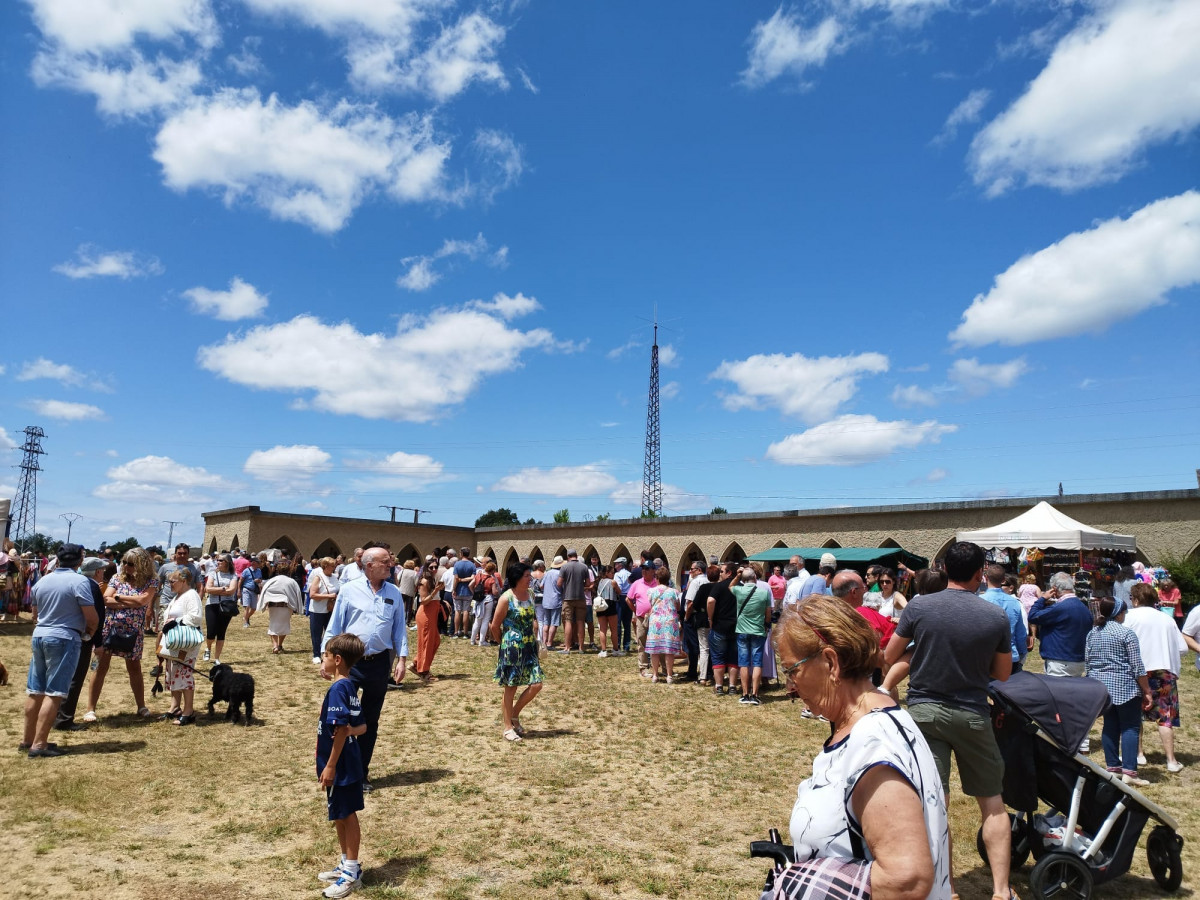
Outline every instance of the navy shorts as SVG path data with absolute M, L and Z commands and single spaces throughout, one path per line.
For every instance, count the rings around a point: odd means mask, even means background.
M 326 788 L 327 799 L 328 821 L 336 821 L 344 819 L 364 808 L 364 798 L 362 781 L 349 784 Z
M 709 634 L 709 650 L 711 663 L 714 667 L 737 666 L 737 649 L 734 633 L 723 633 L 712 629 Z

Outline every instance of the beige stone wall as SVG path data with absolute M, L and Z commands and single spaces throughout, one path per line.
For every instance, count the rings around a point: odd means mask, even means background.
M 236 545 L 242 549 L 257 551 L 290 543 L 306 557 L 310 557 L 319 549 L 332 555 L 340 552 L 348 556 L 358 547 L 369 541 L 386 541 L 399 558 L 422 558 L 435 549 L 449 546 L 474 548 L 474 529 L 458 527 L 330 517 L 309 516 L 264 512 L 252 506 L 238 509 L 205 514 L 204 552 L 210 552 L 214 546 L 222 552 Z

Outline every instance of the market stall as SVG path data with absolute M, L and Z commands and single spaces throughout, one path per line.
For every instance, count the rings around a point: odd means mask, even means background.
M 913 571 L 927 567 L 928 563 L 926 558 L 897 547 L 791 547 L 787 548 L 772 548 L 750 556 L 748 560 L 770 563 L 785 563 L 795 554 L 805 559 L 807 571 L 815 574 L 821 556 L 826 553 L 831 554 L 836 558 L 839 568 L 850 568 L 863 573 L 869 566 L 879 564 L 896 570 L 902 565 Z
M 1088 593 L 1097 586 L 1110 586 L 1120 566 L 1134 562 L 1137 547 L 1134 536 L 1113 533 L 1094 528 L 1071 518 L 1043 500 L 1019 516 L 990 528 L 957 533 L 957 540 L 974 542 L 989 551 L 989 561 L 1000 563 L 1021 575 L 1033 573 L 1043 587 L 1054 572 L 1065 571 L 1077 576 L 1077 588 Z

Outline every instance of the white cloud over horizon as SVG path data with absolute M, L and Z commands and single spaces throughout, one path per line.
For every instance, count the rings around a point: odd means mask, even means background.
M 356 488 L 364 490 L 421 490 L 432 484 L 454 480 L 454 476 L 447 474 L 443 463 L 426 454 L 415 454 L 397 451 L 382 457 L 363 457 L 346 459 L 345 464 L 348 469 L 362 473 L 351 482 Z
M 1166 303 L 1169 291 L 1200 283 L 1200 192 L 1193 191 L 1156 201 L 1126 217 L 1109 219 L 1086 231 L 1073 233 L 1044 249 L 1022 257 L 996 277 L 990 291 L 976 296 L 949 338 L 957 345 L 981 346 L 994 343 L 1016 345 L 1103 331 L 1117 322 Z
M 889 367 L 888 358 L 882 354 L 870 352 L 850 356 L 809 358 L 801 354 L 757 354 L 740 361 L 722 363 L 708 377 L 734 382 L 737 391 L 721 395 L 724 406 L 729 410 L 777 408 L 785 414 L 811 422 L 818 422 L 829 418 L 856 394 L 859 380 L 864 376 L 886 372 Z
M 64 262 L 54 266 L 52 270 L 75 280 L 99 277 L 115 277 L 125 280 L 136 277 L 143 277 L 162 274 L 165 269 L 156 257 L 141 257 L 131 251 L 104 251 L 91 244 L 82 244 L 77 248 L 74 261 Z
M 473 240 L 458 240 L 446 239 L 438 250 L 431 254 L 409 256 L 402 259 L 401 264 L 409 267 L 397 280 L 398 286 L 414 292 L 420 292 L 428 289 L 441 280 L 442 274 L 435 266 L 435 261 L 456 257 L 463 257 L 470 261 L 483 260 L 492 267 L 503 268 L 508 263 L 508 246 L 502 246 L 493 251 L 483 233 L 478 233 Z
M 44 357 L 39 357 L 33 361 L 25 363 L 15 377 L 17 381 L 28 381 L 42 379 L 54 380 L 66 386 L 79 386 L 85 383 L 86 377 L 83 373 L 68 364 L 55 363 Z
M 991 91 L 987 89 L 974 89 L 951 111 L 939 132 L 932 141 L 936 145 L 943 145 L 955 139 L 963 126 L 978 121 L 984 108 L 991 97 Z
M 766 459 L 788 466 L 857 466 L 881 460 L 898 451 L 939 443 L 942 437 L 957 431 L 958 426 L 929 420 L 918 423 L 906 420 L 882 421 L 871 415 L 847 414 L 786 437 L 769 445 L 765 454 Z
M 277 445 L 269 449 L 253 451 L 247 458 L 243 466 L 243 472 L 257 479 L 270 482 L 282 482 L 296 479 L 306 481 L 331 469 L 331 455 L 316 445 Z
M 1148 147 L 1188 134 L 1200 124 L 1200 6 L 1195 0 L 1113 0 L 1101 3 L 1057 43 L 1045 67 L 1016 101 L 978 133 L 972 144 L 968 163 L 975 181 L 993 195 L 1021 185 L 1039 185 L 1067 191 L 1117 180 L 1138 164 Z
M 949 380 L 957 385 L 968 394 L 975 397 L 982 396 L 995 389 L 1002 389 L 1012 387 L 1020 377 L 1029 371 L 1029 366 L 1024 356 L 1006 362 L 989 364 L 980 362 L 975 358 L 956 359 L 948 371 Z
M 674 511 L 679 510 L 700 509 L 710 506 L 711 501 L 709 495 L 692 492 L 674 484 L 663 483 L 663 509 Z M 634 506 L 640 508 L 643 494 L 643 481 L 634 481 L 624 482 L 611 493 L 609 498 L 615 505 Z
M 607 493 L 618 486 L 618 480 L 600 463 L 572 466 L 557 466 L 546 469 L 535 467 L 525 468 L 501 478 L 491 486 L 491 490 L 526 495 L 543 495 L 559 497 L 584 497 Z
M 891 401 L 897 405 L 906 407 L 925 406 L 935 406 L 938 401 L 937 396 L 931 391 L 916 385 L 909 385 L 905 386 L 897 385 L 893 390 L 890 396 Z
M 106 473 L 109 481 L 98 486 L 92 492 L 95 497 L 105 500 L 138 503 L 173 504 L 196 504 L 210 502 L 213 497 L 239 489 L 238 484 L 198 466 L 188 466 L 166 456 L 147 455 L 108 469 Z
M 235 275 L 230 282 L 228 290 L 224 291 L 210 289 L 199 286 L 183 291 L 183 296 L 189 299 L 195 312 L 210 315 L 221 321 L 235 321 L 247 318 L 260 317 L 267 307 L 269 302 L 268 296 L 261 293 L 252 285 Z
M 90 404 L 52 399 L 44 399 L 37 398 L 27 401 L 26 405 L 40 416 L 65 421 L 80 421 L 105 419 L 106 415 L 103 410 L 96 406 Z
M 769 19 L 756 23 L 751 32 L 747 67 L 740 74 L 742 84 L 750 88 L 761 87 L 786 74 L 801 80 L 808 68 L 823 65 L 829 56 L 844 49 L 842 38 L 843 27 L 836 17 L 829 15 L 811 28 L 805 28 L 797 14 L 781 5 Z

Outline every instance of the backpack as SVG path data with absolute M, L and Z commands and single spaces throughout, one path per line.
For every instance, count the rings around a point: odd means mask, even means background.
M 483 602 L 488 598 L 487 580 L 490 576 L 481 569 L 476 574 L 472 583 L 472 597 L 475 602 Z

